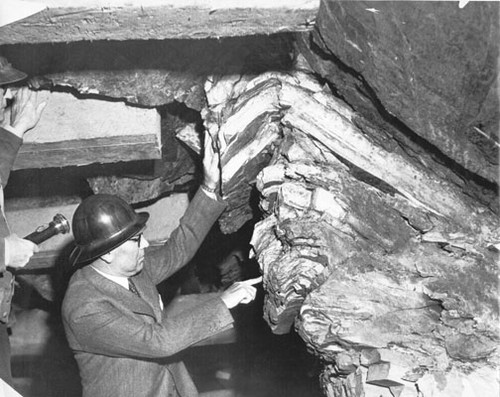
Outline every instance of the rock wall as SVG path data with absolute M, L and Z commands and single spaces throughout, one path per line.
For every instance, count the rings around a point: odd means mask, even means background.
M 325 362 L 321 380 L 326 396 L 494 396 L 498 394 L 498 328 L 497 272 L 499 233 L 498 218 L 489 203 L 465 193 L 464 183 L 454 183 L 464 175 L 442 163 L 443 154 L 417 154 L 433 146 L 431 142 L 407 147 L 390 141 L 395 127 L 366 118 L 338 97 L 329 83 L 318 79 L 309 70 L 290 73 L 267 73 L 257 77 L 243 76 L 221 79 L 207 88 L 209 106 L 204 114 L 208 131 L 219 138 L 223 161 L 223 194 L 230 200 L 230 210 L 221 223 L 231 226 L 240 221 L 241 212 L 230 212 L 248 203 L 252 183 L 257 187 L 262 220 L 256 224 L 252 244 L 263 274 L 266 293 L 264 316 L 274 333 L 283 334 L 295 328 L 312 352 Z M 254 161 L 266 155 L 266 161 Z M 241 194 L 243 185 L 248 193 Z
M 470 3 L 462 9 L 452 2 L 345 2 L 323 1 L 318 16 L 316 30 L 312 36 L 303 35 L 308 45 L 302 47 L 316 71 L 331 82 L 348 103 L 371 119 L 381 119 L 381 112 L 386 120 L 396 120 L 407 128 L 404 134 L 418 136 L 443 155 L 453 160 L 456 164 L 494 183 L 498 181 L 498 158 L 499 112 L 498 108 L 499 4 L 487 2 Z

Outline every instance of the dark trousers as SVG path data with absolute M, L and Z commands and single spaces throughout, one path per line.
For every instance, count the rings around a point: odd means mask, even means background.
M 11 371 L 10 359 L 11 357 L 11 350 L 9 338 L 6 324 L 0 322 L 0 378 L 12 386 L 13 382 Z

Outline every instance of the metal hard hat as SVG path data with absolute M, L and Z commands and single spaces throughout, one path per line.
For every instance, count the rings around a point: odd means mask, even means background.
M 70 260 L 73 264 L 85 262 L 89 261 L 107 253 L 120 245 L 144 229 L 146 222 L 149 217 L 149 213 L 144 212 L 136 213 L 130 205 L 125 201 L 117 196 L 105 194 L 97 194 L 84 199 L 75 211 L 72 221 L 72 228 L 76 246 L 70 256 Z
M 4 85 L 16 82 L 24 79 L 28 76 L 25 73 L 13 68 L 5 57 L 0 57 L 0 85 Z

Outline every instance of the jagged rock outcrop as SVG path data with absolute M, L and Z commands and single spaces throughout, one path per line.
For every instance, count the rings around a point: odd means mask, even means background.
M 260 194 L 259 206 L 264 218 L 257 223 L 252 242 L 265 279 L 266 297 L 264 315 L 274 333 L 286 333 L 294 326 L 310 349 L 326 362 L 321 379 L 326 396 L 496 395 L 498 391 L 498 307 L 496 281 L 500 237 L 497 205 L 498 99 L 490 94 L 496 87 L 498 44 L 498 28 L 497 5 L 478 5 L 460 14 L 455 5 L 346 3 L 323 2 L 314 34 L 300 36 L 297 43 L 314 71 L 323 77 L 322 84 L 304 73 L 213 78 L 207 88 L 208 107 L 203 116 L 209 133 L 220 138 L 223 161 L 223 193 L 231 204 L 220 225 L 228 232 L 256 213 L 250 187 L 254 182 Z M 416 31 L 423 25 L 432 28 L 433 39 Z M 458 37 L 467 37 L 464 47 L 455 48 Z M 484 21 L 477 30 L 472 27 L 476 20 Z M 425 59 L 414 59 L 414 51 Z M 460 97 L 456 90 L 469 92 Z
M 403 153 L 389 152 L 359 129 L 353 121 L 362 117 L 336 98 L 309 74 L 300 72 L 293 74 L 268 73 L 253 79 L 244 77 L 220 83 L 227 95 L 214 100 L 206 115 L 209 132 L 220 137 L 223 162 L 223 192 L 232 204 L 226 218 L 241 220 L 231 212 L 242 195 L 242 184 L 250 186 L 258 169 L 262 169 L 255 178 L 264 219 L 256 225 L 252 242 L 265 279 L 266 297 L 264 315 L 274 333 L 286 333 L 294 326 L 310 348 L 326 362 L 322 380 L 327 396 L 361 396 L 372 388 L 385 388 L 395 395 L 415 395 L 418 386 L 425 395 L 439 388 L 446 390 L 454 376 L 468 388 L 476 379 L 473 371 L 485 371 L 492 377 L 499 358 L 496 351 L 498 311 L 495 282 L 499 223 L 493 212 L 464 194 L 457 186 Z M 251 162 L 265 155 L 271 159 L 268 164 Z M 369 362 L 363 362 L 365 354 L 377 357 Z M 436 385 L 428 379 L 443 377 Z M 354 384 L 351 394 L 343 392 Z M 230 146 L 237 146 L 239 150 L 232 152 Z M 267 129 L 274 133 L 258 134 Z
M 492 2 L 471 2 L 461 9 L 454 2 L 346 2 L 322 1 L 313 35 L 304 34 L 299 41 L 301 50 L 317 73 L 326 79 L 338 95 L 371 122 L 382 127 L 391 138 L 385 145 L 398 142 L 407 150 L 414 151 L 417 156 L 432 156 L 463 177 L 465 185 L 477 185 L 467 190 L 478 192 L 477 184 L 498 183 L 499 116 L 498 67 L 500 29 L 499 20 L 499 4 Z M 497 199 L 492 197 L 490 204 L 498 209 Z M 472 178 L 471 173 L 485 179 Z

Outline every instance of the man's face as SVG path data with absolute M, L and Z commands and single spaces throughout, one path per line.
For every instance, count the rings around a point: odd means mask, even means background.
M 144 249 L 150 245 L 144 237 L 143 238 L 142 233 L 128 240 L 111 252 L 114 252 L 114 258 L 110 266 L 116 275 L 127 277 L 131 277 L 138 273 L 142 270 L 144 261 Z

